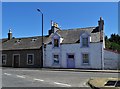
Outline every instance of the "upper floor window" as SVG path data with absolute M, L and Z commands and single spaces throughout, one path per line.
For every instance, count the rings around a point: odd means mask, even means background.
M 5 65 L 6 63 L 7 57 L 8 56 L 3 54 L 2 57 L 2 64 Z
M 83 47 L 89 47 L 89 44 L 91 41 L 90 33 L 86 32 L 85 32 L 81 34 L 80 37 L 80 46 Z
M 54 47 L 59 47 L 59 39 L 54 39 Z
M 59 34 L 57 32 L 53 34 L 52 39 L 52 47 L 55 48 L 59 48 L 60 46 L 60 38 L 61 38 Z
M 82 40 L 82 46 L 84 47 L 88 47 L 88 37 L 83 37 Z

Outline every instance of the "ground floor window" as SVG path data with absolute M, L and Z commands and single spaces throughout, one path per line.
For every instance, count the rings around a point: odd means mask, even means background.
M 4 54 L 2 56 L 2 64 L 5 65 L 6 64 L 7 56 L 8 55 Z
M 53 55 L 53 58 L 54 64 L 59 64 L 59 55 Z
M 89 54 L 85 53 L 82 54 L 83 64 L 89 64 Z
M 27 54 L 27 64 L 29 65 L 33 65 L 34 63 L 34 54 Z

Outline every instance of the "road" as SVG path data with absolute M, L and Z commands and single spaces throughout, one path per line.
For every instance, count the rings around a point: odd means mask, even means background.
M 118 77 L 118 74 L 116 73 L 107 73 L 91 72 L 80 72 L 64 71 L 56 71 L 48 70 L 34 69 L 18 68 L 3 68 L 2 71 L 2 87 L 89 87 L 86 84 L 86 83 L 90 78 L 97 77 L 102 77 L 100 78 L 107 77 Z

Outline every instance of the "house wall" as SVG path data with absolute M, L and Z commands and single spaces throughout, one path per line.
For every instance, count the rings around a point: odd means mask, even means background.
M 74 54 L 75 60 L 75 68 L 88 68 L 101 69 L 102 64 L 100 63 L 102 63 L 101 60 L 101 43 L 90 43 L 89 47 L 87 48 L 80 47 L 80 46 L 79 42 L 78 44 L 63 44 L 59 46 L 61 47 L 57 48 L 52 48 L 52 45 L 47 45 L 45 50 L 47 50 L 43 53 L 45 53 L 44 58 L 44 67 L 54 67 L 53 64 L 53 58 L 52 58 L 54 53 L 57 54 L 61 55 L 60 56 L 60 68 L 67 68 L 67 54 L 70 53 Z M 90 64 L 91 65 L 83 65 L 82 62 L 82 53 L 87 53 L 89 54 Z
M 0 68 L 2 65 L 2 60 L 1 60 L 0 61 Z M 1 49 L 0 51 L 0 55 L 3 54 L 2 53 Z M 2 59 L 2 56 L 1 56 L 0 56 L 0 60 L 1 58 Z
M 4 50 L 3 49 L 2 54 L 6 54 L 7 56 L 7 60 L 6 65 L 2 65 L 8 67 L 12 67 L 13 65 L 13 55 L 15 54 L 19 54 L 20 56 L 20 66 L 18 67 L 41 67 L 41 54 L 39 53 L 41 53 L 39 49 L 36 49 L 32 50 Z M 27 54 L 34 54 L 34 65 L 27 65 Z
M 104 50 L 104 68 L 107 69 L 118 69 L 118 63 L 119 63 L 118 59 L 120 56 L 120 54 L 106 50 Z

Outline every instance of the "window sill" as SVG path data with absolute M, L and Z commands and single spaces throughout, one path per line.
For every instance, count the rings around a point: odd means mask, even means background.
M 60 48 L 58 47 L 52 47 L 55 48 Z
M 29 65 L 35 65 L 33 64 L 26 64 Z
M 81 48 L 89 48 L 89 46 L 81 46 Z
M 53 63 L 52 67 L 53 66 L 59 67 L 60 65 L 61 64 Z
M 59 49 L 61 47 L 53 47 L 53 49 Z
M 82 66 L 90 66 L 90 64 L 88 63 L 83 63 Z
M 1 65 L 5 65 L 7 64 L 3 64 Z

